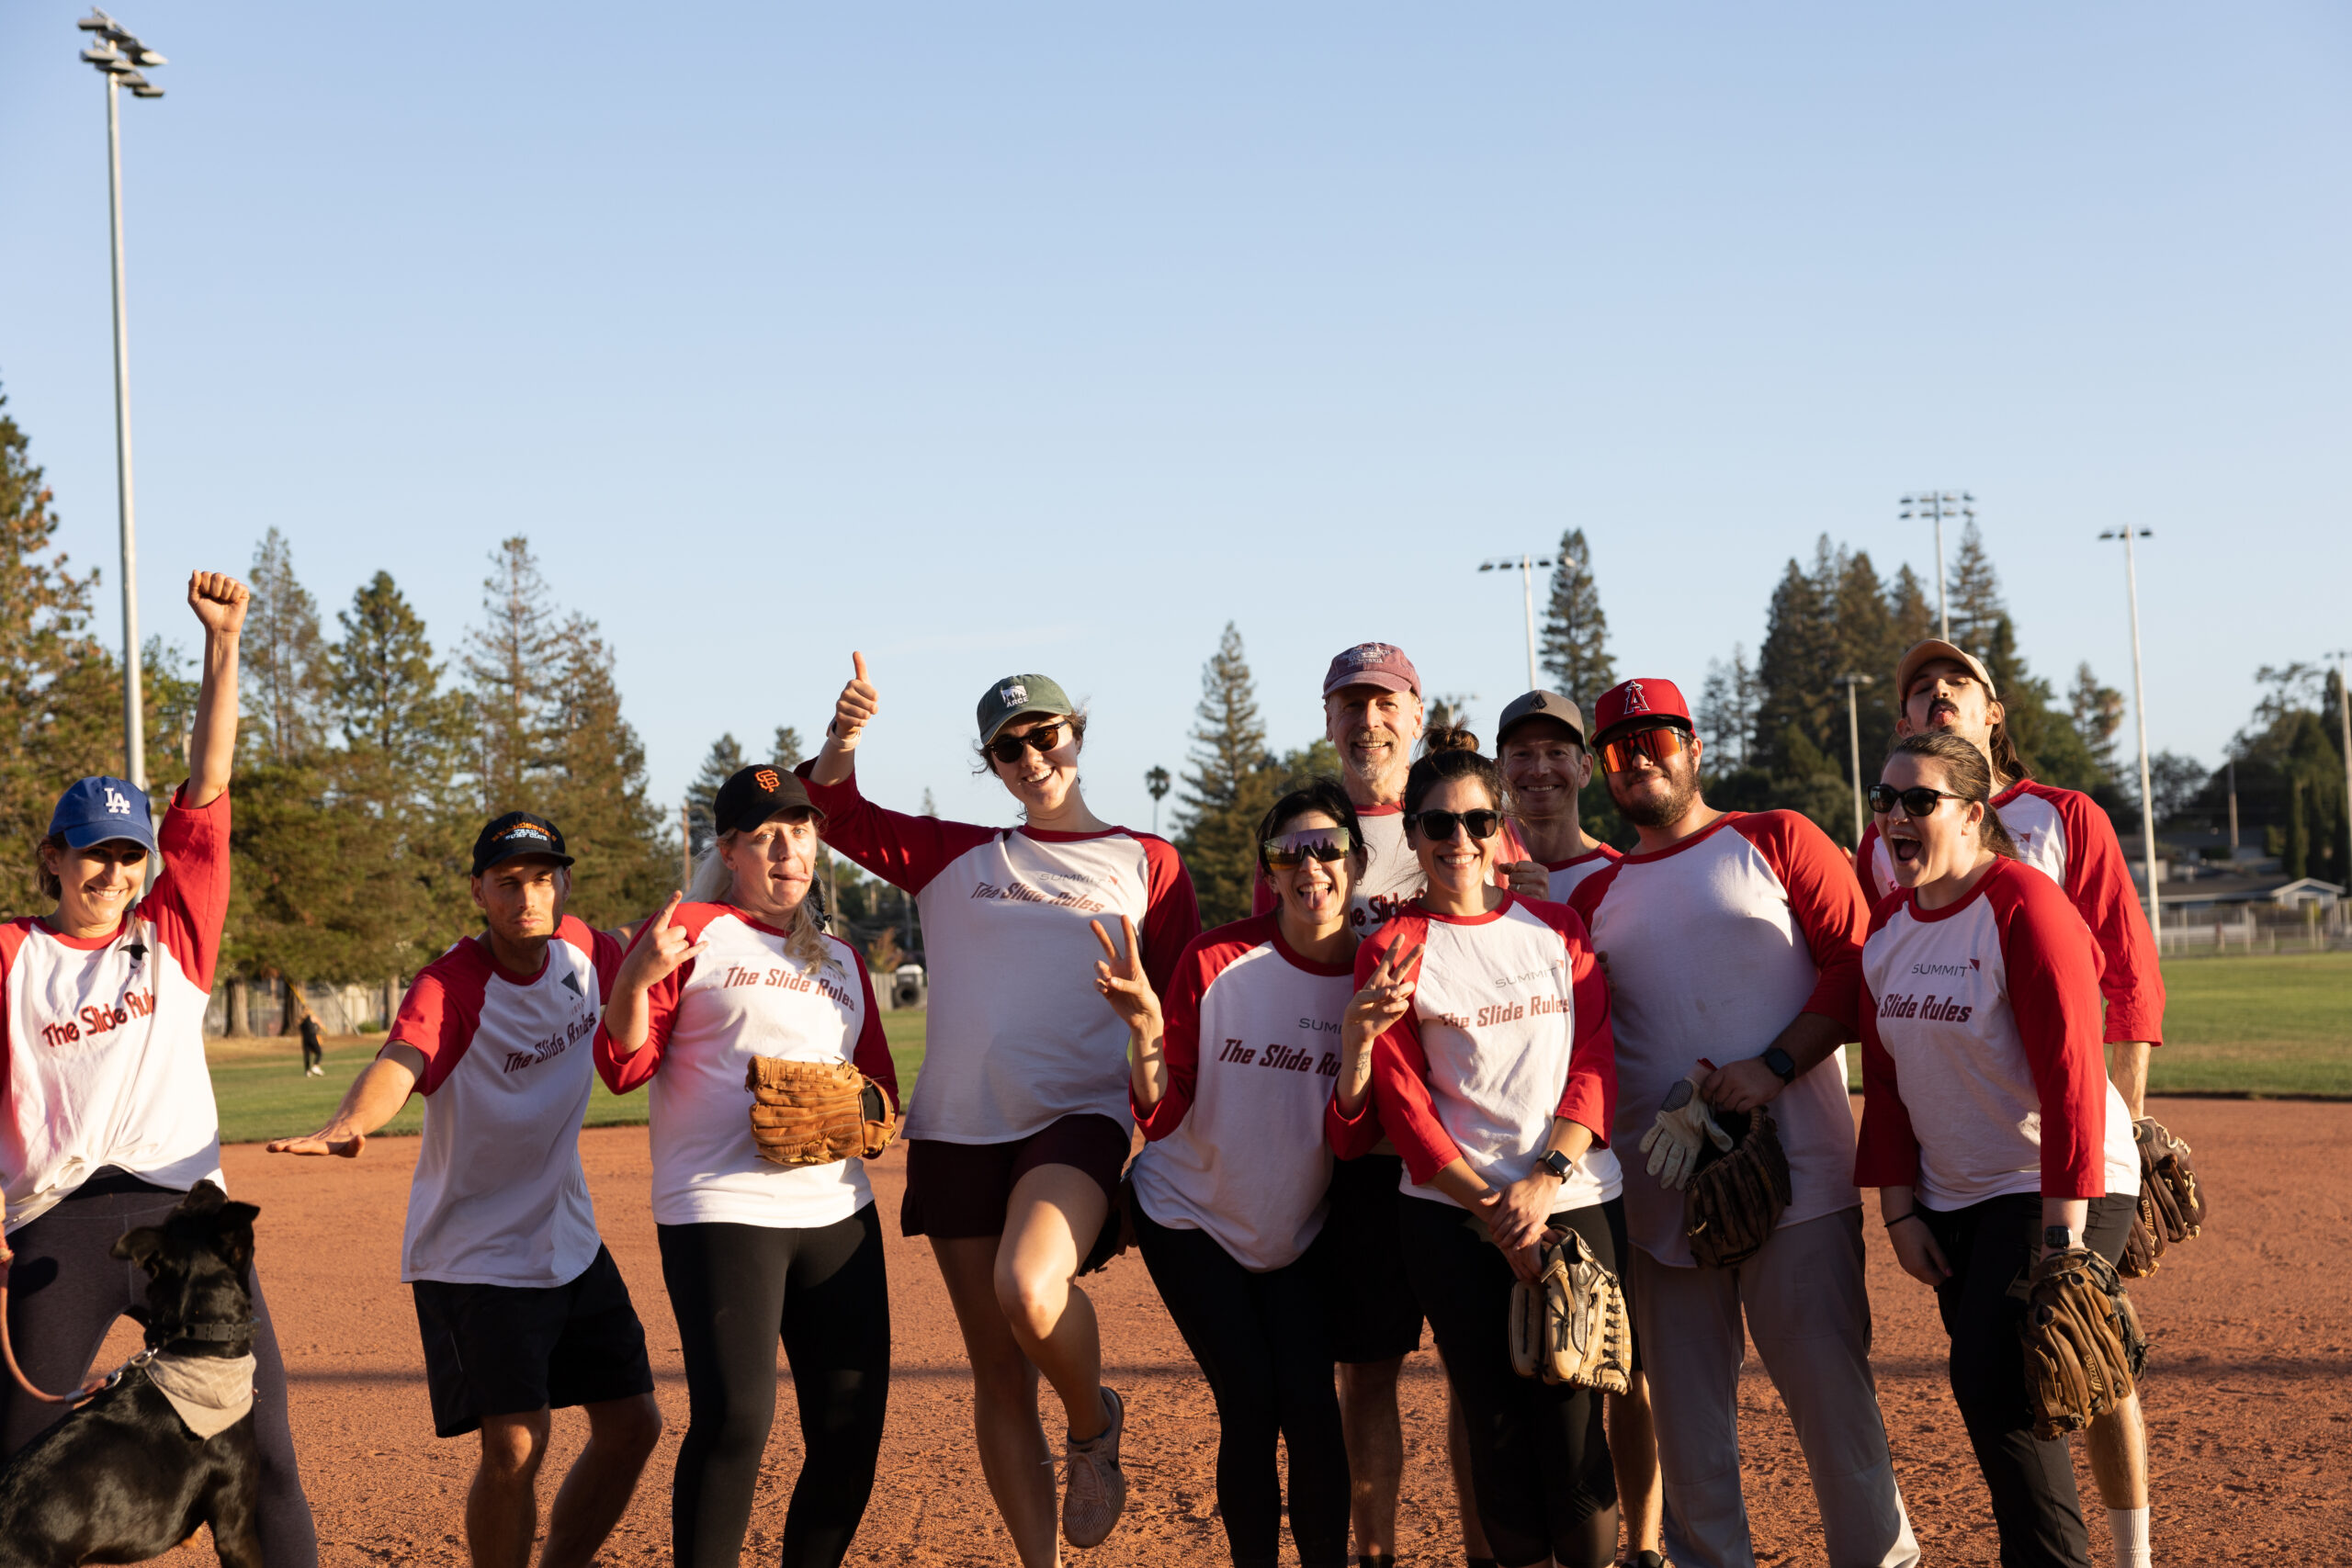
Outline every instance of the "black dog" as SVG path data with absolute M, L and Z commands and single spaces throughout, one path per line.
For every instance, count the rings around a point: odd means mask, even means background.
M 0 1476 L 0 1568 L 63 1568 L 77 1563 L 131 1563 L 161 1555 L 209 1524 L 223 1568 L 261 1568 L 257 1517 L 261 1462 L 251 1409 L 209 1438 L 199 1438 L 157 1381 L 182 1391 L 252 1351 L 254 1325 L 249 1282 L 256 1205 L 228 1201 L 219 1186 L 200 1182 L 160 1225 L 133 1229 L 115 1243 L 113 1256 L 137 1262 L 151 1277 L 142 1321 L 152 1361 L 138 1362 L 17 1454 Z

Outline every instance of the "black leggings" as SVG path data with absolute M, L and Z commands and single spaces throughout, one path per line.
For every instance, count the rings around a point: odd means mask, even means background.
M 1274 1450 L 1278 1432 L 1288 1450 L 1291 1528 L 1302 1568 L 1343 1568 L 1350 1519 L 1350 1476 L 1327 1329 L 1326 1260 L 1319 1247 L 1284 1268 L 1261 1272 L 1248 1270 L 1206 1232 L 1160 1226 L 1136 1205 L 1134 1213 L 1137 1245 L 1164 1303 L 1211 1388 L 1221 1425 L 1216 1483 L 1232 1561 L 1239 1568 L 1270 1568 L 1277 1562 L 1283 1498 Z
M 134 1227 L 158 1224 L 187 1195 L 106 1171 L 8 1236 L 17 1257 L 9 1279 L 8 1327 L 19 1365 L 37 1387 L 62 1393 L 85 1380 L 114 1321 L 144 1301 L 148 1277 L 141 1267 L 110 1256 L 115 1240 Z M 251 1275 L 252 1302 L 258 1322 L 255 1337 L 254 1418 L 261 1460 L 259 1526 L 264 1563 L 269 1568 L 313 1568 L 318 1560 L 316 1528 L 300 1483 L 288 1419 L 287 1374 L 256 1269 Z M 0 1451 L 11 1456 L 67 1416 L 67 1407 L 32 1402 L 11 1385 L 0 1386 Z
M 881 1229 L 871 1202 L 848 1218 L 820 1228 L 795 1229 L 715 1223 L 657 1226 L 664 1280 L 681 1335 L 691 1418 L 676 1461 L 673 1503 L 673 1557 L 678 1568 L 736 1568 L 776 1402 L 775 1346 L 779 1333 L 789 1362 L 798 1407 L 805 1455 L 786 1516 L 781 1560 L 784 1568 L 836 1568 L 851 1544 L 872 1490 L 886 1414 L 891 1341 Z
M 1602 1401 L 1597 1391 L 1518 1376 L 1511 1366 L 1507 1337 L 1508 1303 L 1516 1276 L 1478 1220 L 1453 1203 L 1409 1196 L 1398 1206 L 1405 1262 L 1464 1420 L 1474 1495 L 1494 1557 L 1508 1568 L 1555 1560 L 1564 1568 L 1605 1568 L 1614 1561 L 1618 1530 L 1618 1494 L 1603 1426 Z M 1622 1201 L 1552 1215 L 1551 1224 L 1580 1234 L 1603 1266 L 1616 1272 L 1625 1247 Z
M 2036 1439 L 2025 1383 L 2024 1355 L 2019 1331 L 2025 1303 L 2008 1292 L 2026 1272 L 2043 1227 L 2041 1197 L 2028 1192 L 1995 1198 L 1962 1209 L 1943 1213 L 1919 1207 L 1952 1272 L 1937 1289 L 1940 1316 L 1951 1338 L 1950 1382 L 1990 1494 L 2004 1568 L 2041 1565 L 2086 1568 L 2091 1561 L 2069 1447 L 2065 1439 Z M 2089 1201 L 2086 1244 L 2112 1263 L 2126 1243 L 2136 1197 L 2126 1194 Z

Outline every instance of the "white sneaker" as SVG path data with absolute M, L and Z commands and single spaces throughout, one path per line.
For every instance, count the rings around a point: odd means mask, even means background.
M 1119 1448 L 1124 1427 L 1124 1401 L 1107 1385 L 1102 1388 L 1103 1400 L 1110 1417 L 1108 1425 L 1091 1439 L 1066 1441 L 1066 1474 L 1062 1517 L 1063 1537 L 1074 1547 L 1087 1548 L 1100 1544 L 1111 1532 L 1123 1511 L 1126 1486 L 1119 1462 Z

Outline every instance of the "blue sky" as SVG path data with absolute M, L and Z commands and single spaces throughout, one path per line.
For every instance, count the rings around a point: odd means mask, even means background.
M 1823 533 L 1931 573 L 1927 528 L 1896 520 L 1896 498 L 1923 485 L 1972 489 L 2033 665 L 2063 683 L 2080 660 L 2129 690 L 2122 565 L 2095 534 L 2124 521 L 2157 530 L 2140 558 L 2154 743 L 2212 761 L 2254 699 L 2253 670 L 2349 644 L 2352 207 L 2352 18 L 2327 6 L 1057 6 L 694 8 L 699 31 L 632 6 L 329 7 L 122 0 L 121 19 L 169 56 L 164 100 L 123 105 L 143 623 L 186 639 L 177 584 L 194 565 L 241 569 L 273 525 L 330 611 L 379 567 L 394 573 L 452 654 L 499 537 L 528 533 L 560 599 L 603 623 L 658 793 L 673 803 L 714 735 L 820 726 L 856 646 L 867 652 L 886 704 L 862 767 L 877 799 L 1007 821 L 1010 799 L 967 772 L 972 704 L 997 675 L 1043 669 L 1093 704 L 1088 787 L 1105 816 L 1147 822 L 1146 768 L 1181 765 L 1201 666 L 1228 618 L 1244 633 L 1277 744 L 1309 739 L 1329 655 L 1366 637 L 1405 645 L 1434 690 L 1474 694 L 1487 716 L 1525 683 L 1518 592 L 1476 562 L 1586 529 L 1622 666 L 1698 686 L 1709 660 L 1758 640 L 1772 581 Z M 0 248 L 0 383 L 57 491 L 74 555 L 114 566 L 103 103 L 67 4 L 23 0 L 0 10 L 0 118 L 10 241 Z

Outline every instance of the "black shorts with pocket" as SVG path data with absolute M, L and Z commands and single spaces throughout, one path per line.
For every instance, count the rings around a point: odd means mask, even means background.
M 1400 1156 L 1378 1153 L 1334 1163 L 1325 1228 L 1318 1239 L 1333 1274 L 1329 1330 L 1335 1360 L 1345 1363 L 1367 1363 L 1398 1359 L 1416 1352 L 1421 1342 L 1422 1313 L 1406 1271 L 1398 1233 L 1403 1165 Z
M 412 1281 L 425 1358 L 435 1433 L 446 1439 L 480 1428 L 484 1418 L 602 1403 L 651 1393 L 652 1382 L 644 1334 L 617 1267 L 602 1245 L 588 1268 L 570 1282 L 550 1288 L 424 1280 Z
M 1115 1210 L 1121 1178 L 1129 1155 L 1132 1135 L 1121 1122 L 1104 1114 L 1084 1113 L 1065 1116 L 1024 1138 L 997 1144 L 969 1145 L 930 1139 L 909 1140 L 907 1181 L 900 1214 L 901 1235 L 953 1239 L 999 1235 L 1003 1232 L 1011 1190 L 1026 1173 L 1046 1164 L 1074 1167 L 1093 1179 Z

